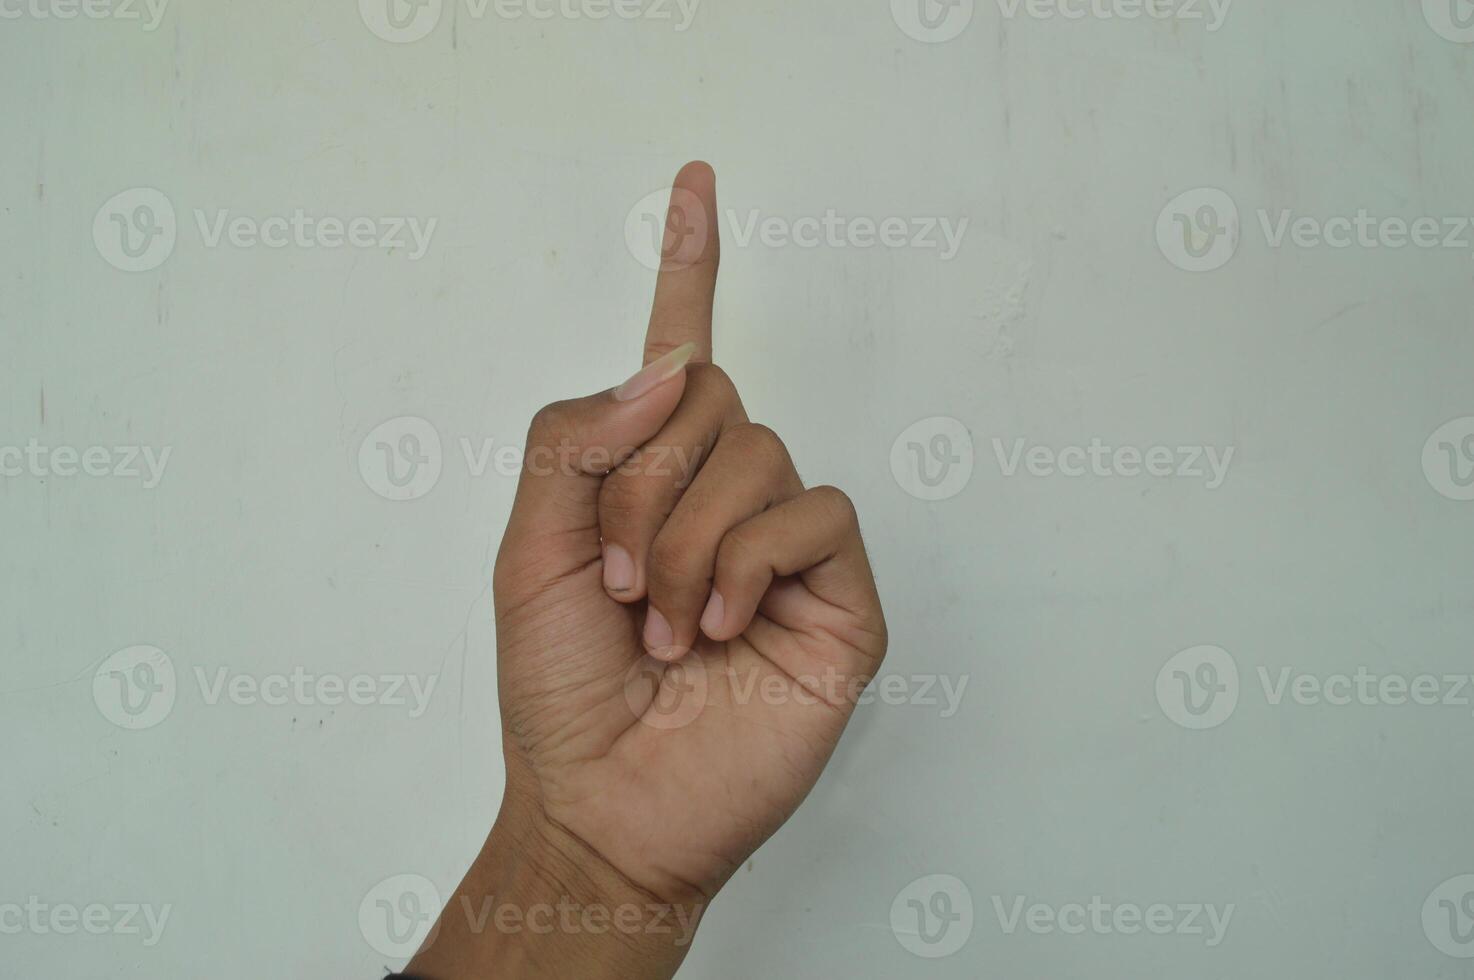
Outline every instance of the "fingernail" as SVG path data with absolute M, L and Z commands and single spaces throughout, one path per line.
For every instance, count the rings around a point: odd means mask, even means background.
M 614 390 L 614 398 L 618 401 L 630 401 L 640 397 L 672 378 L 683 370 L 696 350 L 695 343 L 688 343 L 679 346 L 643 368 Z
M 703 632 L 712 637 L 722 628 L 724 621 L 724 601 L 719 592 L 713 590 L 700 620 L 700 626 Z
M 635 588 L 636 570 L 632 558 L 627 550 L 615 544 L 607 544 L 604 549 L 603 581 L 607 590 L 614 592 L 625 592 Z
M 667 651 L 673 646 L 673 631 L 667 619 L 652 605 L 647 607 L 647 615 L 643 635 L 644 644 L 653 652 L 662 652 Z

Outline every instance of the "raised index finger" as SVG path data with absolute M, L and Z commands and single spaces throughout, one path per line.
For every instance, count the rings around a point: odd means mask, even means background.
M 696 346 L 692 361 L 710 361 L 712 356 L 712 316 L 720 250 L 714 172 L 706 162 L 694 161 L 685 165 L 675 178 L 665 228 L 661 262 L 644 350 L 644 363 L 649 363 L 688 341 Z

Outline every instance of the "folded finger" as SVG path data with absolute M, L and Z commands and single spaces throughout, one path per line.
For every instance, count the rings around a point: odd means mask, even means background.
M 730 530 L 803 489 L 783 442 L 768 427 L 746 422 L 723 433 L 709 459 L 654 538 L 648 556 L 648 603 L 643 641 L 652 654 L 663 659 L 676 659 L 689 651 L 697 637 L 700 617 L 709 600 L 719 545 Z
M 878 597 L 860 533 L 855 510 L 847 495 L 834 487 L 822 486 L 807 490 L 733 528 L 723 538 L 716 557 L 711 597 L 700 621 L 702 632 L 714 640 L 728 640 L 746 631 L 776 576 L 798 576 L 809 592 L 852 617 L 861 629 L 881 634 L 885 630 Z
M 685 393 L 679 406 L 660 430 L 639 447 L 638 451 L 604 479 L 598 499 L 598 518 L 603 547 L 603 582 L 608 595 L 624 603 L 636 602 L 646 596 L 648 560 L 651 545 L 724 432 L 747 420 L 734 385 L 720 369 L 710 364 L 688 366 Z

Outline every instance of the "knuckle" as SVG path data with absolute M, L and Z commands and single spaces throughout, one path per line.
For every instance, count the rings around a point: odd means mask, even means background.
M 831 485 L 823 485 L 810 490 L 816 500 L 820 500 L 826 511 L 836 523 L 846 527 L 858 527 L 858 513 L 852 500 L 845 492 Z
M 668 589 L 677 585 L 688 576 L 688 552 L 672 536 L 663 533 L 656 536 L 648 552 L 647 569 L 650 580 Z
M 761 542 L 749 525 L 741 525 L 728 531 L 718 548 L 718 564 L 737 574 L 754 569 L 763 563 L 761 556 Z
M 702 397 L 708 397 L 724 403 L 737 401 L 737 389 L 730 377 L 721 367 L 708 362 L 688 364 L 687 369 L 687 388 Z
M 572 401 L 558 401 L 543 406 L 534 416 L 530 425 L 528 443 L 536 445 L 548 445 L 565 438 L 570 438 L 575 434 L 577 426 L 575 413 Z
M 645 482 L 631 475 L 616 473 L 605 478 L 600 488 L 599 499 L 600 526 L 612 529 L 626 529 L 640 526 L 642 517 L 654 504 L 653 496 Z
M 790 462 L 789 453 L 782 439 L 769 427 L 760 423 L 746 422 L 733 427 L 722 437 L 732 439 L 738 449 L 744 456 L 769 469 L 783 466 Z
M 760 537 L 742 526 L 728 532 L 719 547 L 716 564 L 718 577 L 739 591 L 759 594 L 765 590 L 771 574 L 771 565 L 764 551 Z

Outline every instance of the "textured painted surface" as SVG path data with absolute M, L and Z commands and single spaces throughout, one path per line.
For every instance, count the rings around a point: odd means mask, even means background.
M 1470 688 L 1460 704 L 1396 704 L 1396 682 L 1360 704 L 1355 676 L 1415 678 L 1472 674 L 1474 507 L 1424 459 L 1425 441 L 1446 421 L 1474 416 L 1471 248 L 1469 174 L 1474 51 L 1437 3 L 1234 3 L 1213 32 L 1204 20 L 1030 17 L 1049 8 L 979 2 L 955 39 L 929 44 L 907 35 L 906 3 L 707 3 L 634 19 L 506 17 L 470 0 L 447 1 L 420 41 L 383 41 L 352 3 L 173 4 L 137 20 L 39 17 L 63 5 L 0 3 L 4 136 L 0 141 L 0 502 L 0 731 L 6 788 L 0 808 L 0 971 L 49 976 L 367 976 L 400 962 L 374 949 L 359 907 L 384 878 L 415 873 L 448 893 L 494 815 L 501 789 L 489 572 L 514 485 L 498 463 L 540 403 L 617 384 L 634 367 L 652 280 L 625 244 L 630 209 L 692 156 L 714 161 L 727 220 L 716 343 L 753 416 L 784 434 L 807 480 L 843 485 L 858 502 L 891 623 L 899 697 L 864 708 L 806 807 L 723 892 L 682 975 L 705 977 L 1464 976 L 1473 920 L 1454 876 L 1473 872 Z M 1178 269 L 1156 241 L 1164 204 L 1199 187 L 1225 191 L 1242 223 L 1232 259 L 1210 272 Z M 953 497 L 923 501 L 891 473 L 897 435 L 936 416 L 971 432 L 973 474 Z M 1092 445 L 1233 450 L 1224 478 L 1049 472 L 1009 458 L 1041 445 L 1063 467 Z M 935 873 L 963 882 L 975 910 L 971 933 L 953 956 L 921 959 L 906 951 L 907 883 Z M 1168 658 L 1203 644 L 1223 648 L 1240 680 L 1237 707 L 1210 730 L 1174 723 L 1173 673 Z M 108 657 L 143 644 L 164 652 L 175 673 L 172 709 L 138 731 L 110 721 Z M 1294 218 L 1436 218 L 1438 246 L 1382 247 L 1272 244 L 1284 211 Z M 380 440 L 399 452 L 403 415 L 426 419 L 442 444 L 432 489 L 403 502 L 372 463 Z M 1090 922 L 1096 904 L 1234 907 L 1224 932 L 1150 934 Z M 36 927 L 26 904 L 171 907 L 161 935 Z M 165 214 L 103 204 L 132 188 L 156 188 L 175 212 L 173 251 L 128 257 L 112 215 L 158 229 Z M 853 247 L 864 220 L 967 223 L 956 248 Z M 340 704 L 296 675 L 339 678 L 399 676 L 401 704 Z M 1454 425 L 1428 456 L 1467 475 L 1470 424 Z M 932 425 L 896 450 L 962 456 L 966 444 Z M 833 211 L 845 246 L 784 243 Z M 336 245 L 322 218 L 370 219 L 364 245 Z M 949 714 L 940 681 L 965 690 Z

